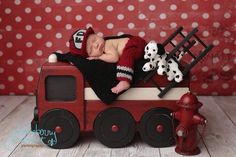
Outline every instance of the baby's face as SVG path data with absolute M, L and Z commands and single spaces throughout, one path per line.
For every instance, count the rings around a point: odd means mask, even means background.
M 87 40 L 86 51 L 87 49 L 88 56 L 93 57 L 97 57 L 102 55 L 105 47 L 105 42 L 103 38 L 95 34 L 91 34 L 91 36 L 90 34 Z

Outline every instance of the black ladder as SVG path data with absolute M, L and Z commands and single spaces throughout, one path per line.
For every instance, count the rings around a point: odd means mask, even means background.
M 167 60 L 171 59 L 170 58 L 174 59 L 179 66 L 181 70 L 184 77 L 188 74 L 191 69 L 213 48 L 213 44 L 207 45 L 195 34 L 199 31 L 197 30 L 199 29 L 195 28 L 189 33 L 185 36 L 182 31 L 183 29 L 183 27 L 179 27 L 176 31 L 169 36 L 162 44 L 165 48 L 169 43 L 172 47 L 173 45 L 173 48 L 167 56 Z M 156 70 L 158 69 L 156 69 L 148 73 L 144 79 L 144 82 L 147 82 L 150 78 L 152 82 L 158 89 L 159 89 L 160 93 L 157 95 L 161 98 L 172 88 L 176 86 L 178 83 L 173 80 L 165 87 L 163 89 L 161 88 L 153 77 L 157 73 Z M 181 52 L 181 47 L 184 54 L 185 55 L 189 55 L 192 59 L 188 64 L 182 65 L 181 65 L 180 61 L 177 61 L 174 56 L 179 55 L 177 54 Z M 197 42 L 203 46 L 203 50 L 202 50 L 197 54 L 199 55 L 194 55 L 190 50 L 190 48 Z M 176 38 L 177 36 L 178 35 L 179 35 L 184 39 L 176 45 L 175 45 L 172 40 Z

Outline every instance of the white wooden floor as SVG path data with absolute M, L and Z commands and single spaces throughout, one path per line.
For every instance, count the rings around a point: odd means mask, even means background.
M 174 147 L 157 149 L 159 148 L 153 148 L 145 144 L 137 137 L 131 145 L 125 148 L 119 149 L 113 149 L 107 148 L 101 144 L 94 138 L 92 134 L 84 134 L 77 145 L 71 149 L 61 150 L 52 149 L 42 144 L 37 134 L 30 131 L 30 123 L 33 117 L 33 109 L 35 105 L 35 96 L 0 96 L 0 157 L 169 157 L 182 156 L 175 153 Z M 236 157 L 236 97 L 214 97 L 210 96 L 208 97 L 199 97 L 199 99 L 204 105 L 200 111 L 208 120 L 208 124 L 203 138 L 200 142 L 199 146 L 202 152 L 198 157 Z

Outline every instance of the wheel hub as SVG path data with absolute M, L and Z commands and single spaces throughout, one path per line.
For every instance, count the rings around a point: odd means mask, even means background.
M 164 126 L 160 124 L 159 123 L 156 127 L 156 131 L 159 133 L 163 132 L 164 130 Z
M 61 133 L 62 132 L 62 128 L 60 126 L 56 126 L 58 127 L 55 127 L 55 132 L 57 133 Z
M 117 125 L 113 124 L 111 128 L 112 132 L 118 132 L 119 131 L 119 127 Z

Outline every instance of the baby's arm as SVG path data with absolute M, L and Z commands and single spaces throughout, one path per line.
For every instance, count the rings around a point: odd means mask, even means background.
M 105 53 L 100 56 L 99 57 L 100 60 L 110 63 L 117 63 L 119 59 L 118 53 Z

